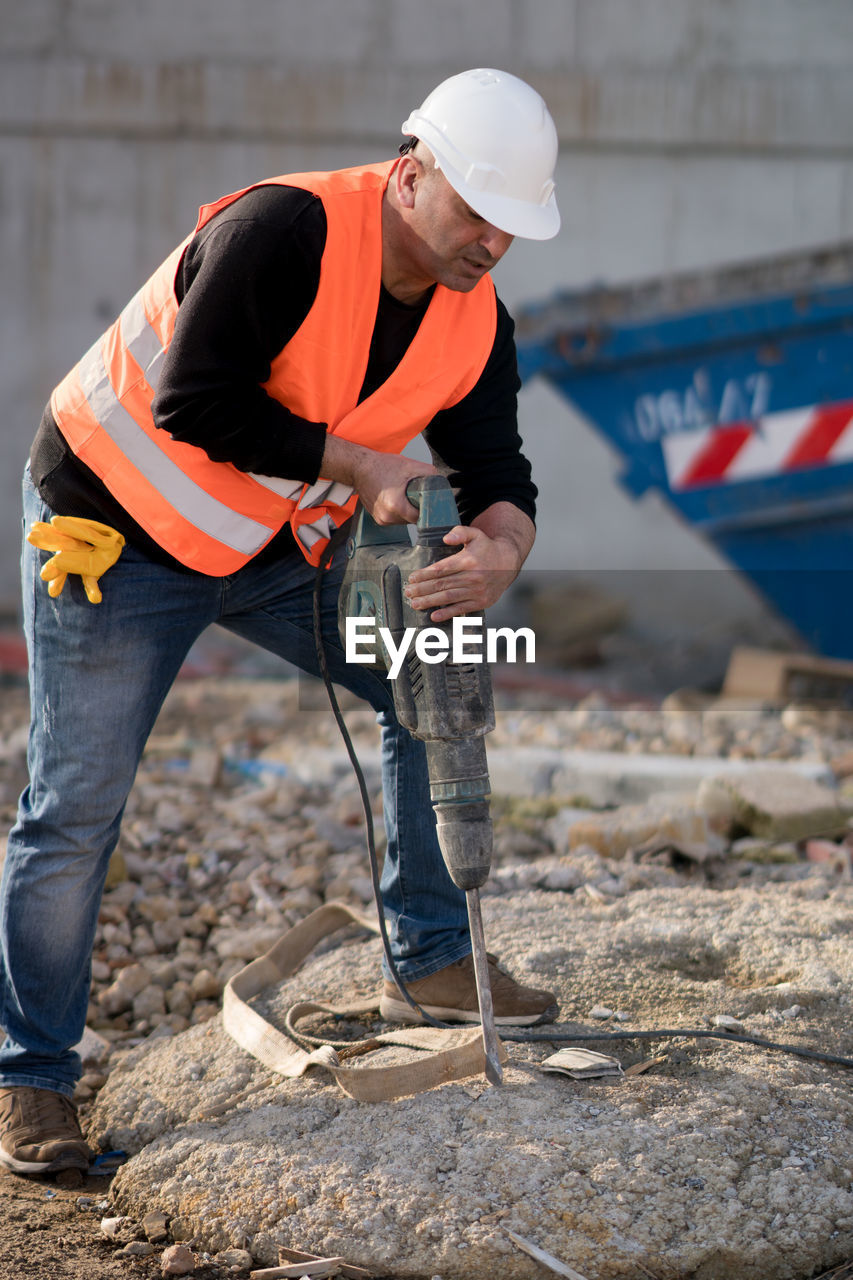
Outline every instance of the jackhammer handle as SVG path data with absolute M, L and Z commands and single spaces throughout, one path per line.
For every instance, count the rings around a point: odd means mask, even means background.
M 446 477 L 440 473 L 413 478 L 407 485 L 406 497 L 418 510 L 417 528 L 419 544 L 443 548 L 443 554 L 450 554 L 460 548 L 443 547 L 443 537 L 452 528 L 461 522 L 453 491 Z
M 421 495 L 426 492 L 435 491 L 446 491 L 451 489 L 446 476 L 437 473 L 412 478 L 407 484 L 406 495 L 409 501 L 419 509 L 421 505 Z

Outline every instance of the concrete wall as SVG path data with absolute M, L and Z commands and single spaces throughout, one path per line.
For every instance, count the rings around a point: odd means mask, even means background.
M 848 0 L 507 0 L 167 0 L 3 0 L 0 30 L 0 251 L 4 268 L 0 371 L 6 418 L 0 444 L 0 546 L 0 603 L 15 598 L 18 476 L 48 391 L 192 224 L 199 203 L 274 172 L 335 166 L 393 154 L 403 116 L 444 76 L 470 65 L 503 66 L 532 81 L 548 99 L 562 138 L 558 190 L 564 225 L 557 241 L 517 244 L 497 272 L 498 286 L 510 307 L 565 286 L 632 280 L 667 271 L 820 244 L 853 235 L 853 9 Z M 540 537 L 531 565 L 543 569 L 713 569 L 718 561 L 653 498 L 634 505 L 614 485 L 614 461 L 598 438 L 545 387 L 530 386 L 522 395 L 522 424 L 542 491 Z M 756 611 L 749 593 L 729 585 L 723 593 L 732 617 Z

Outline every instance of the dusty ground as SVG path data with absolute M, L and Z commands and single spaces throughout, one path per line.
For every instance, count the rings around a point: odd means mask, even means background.
M 108 1179 L 89 1177 L 80 1188 L 67 1190 L 41 1179 L 26 1179 L 6 1174 L 0 1176 L 0 1277 L 5 1280 L 134 1280 L 161 1276 L 159 1249 L 147 1259 L 116 1259 L 117 1245 L 103 1235 L 100 1229 L 101 1218 L 111 1210 L 104 1208 L 108 1190 Z M 210 1265 L 199 1267 L 193 1274 L 197 1280 L 233 1280 L 233 1273 L 226 1267 Z
M 100 1225 L 108 1190 L 108 1180 L 103 1178 L 88 1178 L 80 1188 L 68 1190 L 55 1187 L 51 1182 L 0 1174 L 0 1280 L 154 1280 L 162 1275 L 159 1248 L 149 1258 L 131 1259 L 116 1258 L 117 1246 L 100 1232 Z M 210 1263 L 201 1265 L 192 1273 L 196 1280 L 235 1280 L 235 1273 L 225 1266 Z M 849 1263 L 805 1280 L 853 1280 L 853 1263 Z M 650 1272 L 637 1280 L 658 1280 Z
M 30 1277 L 46 1280 L 122 1280 L 146 1277 L 150 1280 L 161 1275 L 161 1246 L 146 1258 L 117 1258 L 120 1244 L 105 1237 L 100 1226 L 102 1218 L 114 1212 L 109 1203 L 109 1178 L 91 1176 L 78 1188 L 59 1187 L 47 1180 L 21 1178 L 0 1172 L 0 1280 L 25 1280 Z M 0 689 L 4 719 L 10 715 L 26 723 L 26 699 L 24 687 L 18 680 L 6 681 Z M 230 1267 L 202 1259 L 193 1274 L 200 1280 L 220 1280 L 236 1274 Z M 820 1280 L 853 1280 L 853 1258 L 845 1265 L 824 1273 Z M 5 798 L 0 807 L 0 830 L 4 835 L 14 811 Z M 649 1272 L 644 1272 L 645 1279 L 658 1280 Z M 7 786 L 17 781 L 4 775 Z

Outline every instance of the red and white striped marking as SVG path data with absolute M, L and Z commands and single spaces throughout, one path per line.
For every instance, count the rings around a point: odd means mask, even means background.
M 662 439 L 663 455 L 671 491 L 746 480 L 853 460 L 853 400 L 826 405 L 811 406 L 766 415 L 756 421 L 719 425 L 696 431 L 671 434 Z

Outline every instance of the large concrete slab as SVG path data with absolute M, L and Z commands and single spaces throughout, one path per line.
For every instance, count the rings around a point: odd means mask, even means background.
M 516 1249 L 508 1231 L 532 1240 L 591 1280 L 622 1280 L 650 1273 L 685 1280 L 796 1280 L 842 1262 L 853 1253 L 853 1205 L 849 1138 L 853 1116 L 847 1071 L 829 1064 L 722 1040 L 623 1040 L 592 1045 L 630 1064 L 659 1057 L 651 1072 L 618 1080 L 578 1082 L 541 1073 L 538 1065 L 557 1045 L 510 1045 L 505 1086 L 493 1090 L 479 1077 L 390 1103 L 356 1104 L 321 1074 L 295 1081 L 278 1080 L 230 1041 L 217 1019 L 177 1037 L 134 1050 L 99 1095 L 92 1131 L 106 1145 L 135 1153 L 113 1183 L 114 1210 L 139 1219 L 152 1208 L 172 1218 L 172 1231 L 207 1250 L 248 1246 L 258 1266 L 276 1263 L 279 1244 L 337 1256 L 394 1280 L 539 1280 L 541 1267 Z M 606 1030 L 589 1015 L 596 1005 L 620 1011 L 619 1031 L 712 1027 L 714 1017 L 737 1018 L 747 1034 L 847 1055 L 853 1053 L 847 1006 L 853 966 L 849 921 L 852 889 L 819 878 L 723 892 L 694 888 L 641 890 L 608 907 L 579 894 L 533 892 L 484 901 L 488 942 L 521 977 L 550 985 L 560 995 L 562 1043 Z M 378 943 L 353 941 L 309 964 L 263 1006 L 279 1026 L 286 1006 L 307 994 L 335 1001 L 369 995 L 378 982 Z

